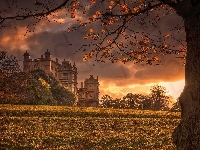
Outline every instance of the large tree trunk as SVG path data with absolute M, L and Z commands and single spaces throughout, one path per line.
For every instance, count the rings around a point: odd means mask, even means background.
M 197 12 L 193 14 L 195 15 L 189 15 L 184 18 L 184 22 L 186 34 L 187 50 L 186 56 L 185 75 L 185 86 L 183 91 L 181 95 L 180 96 L 180 103 L 182 111 L 181 114 L 181 121 L 179 125 L 175 130 L 173 134 L 173 141 L 176 145 L 178 150 L 200 150 L 200 16 Z

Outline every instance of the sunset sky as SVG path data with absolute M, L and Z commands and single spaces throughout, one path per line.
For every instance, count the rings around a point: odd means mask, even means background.
M 112 63 L 108 61 L 104 63 L 96 63 L 93 59 L 83 62 L 82 58 L 84 54 L 82 50 L 79 50 L 82 45 L 86 42 L 83 38 L 88 31 L 89 28 L 93 28 L 94 30 L 100 26 L 98 22 L 90 25 L 90 27 L 84 27 L 68 34 L 67 29 L 78 25 L 77 19 L 84 21 L 88 17 L 78 12 L 76 14 L 76 19 L 72 19 L 66 8 L 64 8 L 48 17 L 46 19 L 40 20 L 38 23 L 32 18 L 23 21 L 19 20 L 7 20 L 0 24 L 0 50 L 3 50 L 15 56 L 19 59 L 20 64 L 22 64 L 23 58 L 23 53 L 26 51 L 30 52 L 31 58 L 39 58 L 47 49 L 51 52 L 53 61 L 58 58 L 60 63 L 65 59 L 66 59 L 73 63 L 75 61 L 78 69 L 78 87 L 80 87 L 80 82 L 91 75 L 98 76 L 100 84 L 100 96 L 107 94 L 115 98 L 120 98 L 124 96 L 128 93 L 137 93 L 148 94 L 150 87 L 156 84 L 163 85 L 169 92 L 168 94 L 172 96 L 176 99 L 182 91 L 184 86 L 184 67 L 180 61 L 175 58 L 175 55 L 170 55 L 162 56 L 161 62 L 162 60 L 163 65 L 148 65 L 144 66 L 140 64 L 134 64 L 130 62 L 125 64 L 121 63 Z M 184 30 L 175 29 L 175 27 L 179 27 L 179 24 L 183 25 L 181 18 L 174 13 L 164 16 L 162 16 L 158 24 L 158 28 L 149 26 L 149 32 L 156 35 L 160 30 L 163 34 L 168 33 L 176 39 L 171 41 L 171 44 L 178 48 L 181 44 L 180 43 L 185 40 L 185 34 Z M 1 1 L 0 10 L 1 17 L 4 16 L 11 16 L 16 15 L 17 12 L 24 13 L 21 11 L 27 8 L 33 10 L 38 9 L 38 13 L 42 9 L 41 6 L 34 6 L 34 0 L 26 1 L 27 0 L 22 0 L 18 2 L 14 2 L 11 0 L 6 1 Z M 137 26 L 134 30 L 143 31 L 142 27 Z M 89 5 L 85 10 L 92 9 L 92 6 Z M 64 0 L 59 0 L 54 3 L 58 4 Z M 56 5 L 52 2 L 49 7 Z M 19 9 L 14 5 L 20 5 Z M 28 28 L 31 32 L 27 32 Z M 46 2 L 45 0 L 41 1 L 42 2 Z

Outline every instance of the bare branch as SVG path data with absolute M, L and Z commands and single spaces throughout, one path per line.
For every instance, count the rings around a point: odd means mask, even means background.
M 169 0 L 159 0 L 159 1 L 164 3 L 165 4 L 169 5 L 170 7 L 175 8 L 176 5 L 175 1 Z M 178 0 L 177 1 L 178 3 Z
M 5 20 L 6 19 L 2 19 L 0 16 L 0 24 L 4 22 Z
M 0 23 L 1 23 L 6 20 L 11 19 L 21 20 L 25 20 L 25 19 L 33 17 L 46 16 L 52 13 L 53 12 L 54 12 L 60 9 L 66 5 L 69 1 L 70 0 L 65 0 L 63 3 L 54 8 L 50 10 L 50 9 L 45 12 L 33 14 L 22 15 L 18 15 L 9 17 L 1 17 L 0 20 L 1 18 Z
M 140 14 L 146 13 L 148 11 L 154 8 L 161 6 L 163 3 L 163 2 L 153 5 L 151 5 L 148 7 L 144 9 L 137 12 L 132 12 L 124 14 L 116 14 L 105 12 L 107 13 L 105 13 L 101 15 L 105 17 L 108 16 L 106 17 L 110 16 L 114 17 L 118 17 L 127 16 L 125 17 L 132 16 L 138 16 Z

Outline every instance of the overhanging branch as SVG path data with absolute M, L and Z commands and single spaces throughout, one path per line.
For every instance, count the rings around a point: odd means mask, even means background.
M 150 6 L 149 6 L 144 9 L 137 12 L 132 12 L 124 14 L 120 14 L 106 13 L 101 15 L 104 16 L 117 17 L 121 17 L 126 16 L 126 17 L 131 16 L 138 16 L 140 14 L 145 13 L 150 10 L 157 7 L 161 6 L 163 3 L 164 2 L 160 2 L 160 3 Z
M 40 17 L 46 16 L 52 13 L 53 12 L 54 12 L 60 9 L 66 5 L 69 1 L 70 0 L 65 0 L 65 1 L 56 7 L 52 9 L 49 9 L 45 12 L 33 14 L 21 15 L 12 16 L 8 17 L 1 17 L 0 20 L 1 18 L 0 23 L 1 23 L 6 20 L 13 19 L 20 20 L 24 20 L 28 18 L 35 17 L 37 17 L 42 16 Z
M 166 4 L 175 9 L 176 4 L 175 1 L 175 0 L 174 1 L 170 0 L 159 0 L 159 1 L 164 3 L 165 4 Z M 179 0 L 176 1 L 179 2 Z

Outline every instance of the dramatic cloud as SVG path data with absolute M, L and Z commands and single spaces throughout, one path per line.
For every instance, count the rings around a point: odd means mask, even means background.
M 76 18 L 72 19 L 70 15 L 70 8 L 69 10 L 65 8 L 54 13 L 41 20 L 30 18 L 22 21 L 20 20 L 8 20 L 1 24 L 0 25 L 0 49 L 16 56 L 20 60 L 20 64 L 22 65 L 23 57 L 23 52 L 28 51 L 32 58 L 37 58 L 44 54 L 47 49 L 51 52 L 53 61 L 58 57 L 60 64 L 65 59 L 70 60 L 71 63 L 76 62 L 78 70 L 78 76 L 79 88 L 80 86 L 80 82 L 91 75 L 94 75 L 95 79 L 98 75 L 100 83 L 100 96 L 107 94 L 117 98 L 122 97 L 126 94 L 131 92 L 134 93 L 147 93 L 152 85 L 159 83 L 166 86 L 168 91 L 174 96 L 177 97 L 177 93 L 181 92 L 184 85 L 184 67 L 180 61 L 174 57 L 176 55 L 165 55 L 160 58 L 163 64 L 158 66 L 151 65 L 144 66 L 137 64 L 129 63 L 125 64 L 119 63 L 112 63 L 108 61 L 104 63 L 97 63 L 93 59 L 83 62 L 82 59 L 85 52 L 92 49 L 92 47 L 81 47 L 92 42 L 89 40 L 84 40 L 83 38 L 87 33 L 89 29 L 100 30 L 101 26 L 99 22 L 96 22 L 80 28 L 75 31 L 68 33 L 68 29 L 72 27 L 78 27 L 80 23 L 88 20 L 88 16 L 95 13 L 96 9 L 88 5 L 85 10 L 92 8 L 85 16 L 79 12 L 76 13 Z M 157 38 L 161 38 L 171 44 L 174 49 L 179 49 L 179 47 L 184 45 L 185 31 L 180 29 L 183 24 L 181 19 L 175 14 L 171 14 L 164 16 L 162 16 L 160 22 L 156 24 L 157 28 L 149 24 L 147 28 L 144 27 L 138 24 L 133 27 L 133 31 L 137 32 L 137 36 L 141 36 L 140 33 L 149 33 L 152 39 L 158 42 Z M 1 2 L 0 11 L 1 17 L 17 15 L 15 13 L 25 13 L 30 12 L 30 13 L 43 11 L 42 6 L 35 6 L 33 1 L 28 2 L 24 0 L 16 1 L 9 0 Z M 44 1 L 45 6 L 52 9 L 64 0 L 60 0 L 58 1 L 49 3 L 49 1 Z M 150 22 L 156 14 L 154 13 L 142 21 Z M 162 36 L 166 34 L 170 34 L 170 38 L 165 40 Z M 127 43 L 126 41 L 120 38 L 121 42 Z M 133 34 L 127 31 L 126 34 Z M 87 49 L 84 53 L 82 49 Z M 101 7 L 105 9 L 103 4 Z M 27 11 L 22 11 L 26 9 L 27 7 Z M 161 31 L 162 35 L 159 35 Z

